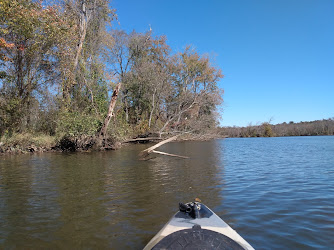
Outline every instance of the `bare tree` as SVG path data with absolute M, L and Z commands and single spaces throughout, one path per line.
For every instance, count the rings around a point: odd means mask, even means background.
M 176 125 L 179 125 L 182 119 L 187 119 L 191 118 L 185 114 L 191 113 L 199 107 L 198 112 L 202 109 L 202 114 L 206 113 L 207 114 L 213 113 L 215 107 L 221 102 L 221 92 L 217 84 L 219 80 L 223 77 L 221 70 L 217 69 L 210 64 L 210 59 L 206 56 L 201 56 L 195 51 L 188 46 L 183 53 L 180 53 L 171 59 L 171 71 L 170 71 L 172 82 L 170 95 L 166 99 L 166 113 L 167 118 L 159 133 L 162 133 L 172 121 L 176 121 Z

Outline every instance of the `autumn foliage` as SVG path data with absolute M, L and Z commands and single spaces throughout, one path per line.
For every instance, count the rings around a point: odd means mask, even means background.
M 47 1 L 19 0 L 0 0 L 0 136 L 10 136 L 16 133 L 39 133 L 60 136 L 72 136 L 97 135 L 103 125 L 107 113 L 111 95 L 117 85 L 121 88 L 112 114 L 113 118 L 107 127 L 109 136 L 119 138 L 148 133 L 173 133 L 184 132 L 199 133 L 215 127 L 218 115 L 217 108 L 222 101 L 222 91 L 217 84 L 223 76 L 221 70 L 214 66 L 209 56 L 200 54 L 190 46 L 177 53 L 172 53 L 165 36 L 154 36 L 151 30 L 144 33 L 128 32 L 112 29 L 113 20 L 117 19 L 116 11 L 111 8 L 109 0 L 64 0 L 57 5 Z

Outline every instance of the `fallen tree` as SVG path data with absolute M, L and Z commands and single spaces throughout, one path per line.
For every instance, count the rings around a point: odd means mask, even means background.
M 182 156 L 174 154 L 167 153 L 159 151 L 156 151 L 155 149 L 163 145 L 176 139 L 177 139 L 178 135 L 176 135 L 160 142 L 155 145 L 144 150 L 139 153 L 140 160 L 148 160 L 152 158 L 150 157 L 152 153 L 164 155 L 175 157 L 183 158 L 185 159 L 190 158 L 186 156 Z

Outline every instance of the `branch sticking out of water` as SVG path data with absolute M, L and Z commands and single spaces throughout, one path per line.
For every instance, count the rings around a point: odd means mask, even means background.
M 150 159 L 149 157 L 151 153 L 161 154 L 164 155 L 176 157 L 183 158 L 185 159 L 190 158 L 189 157 L 172 154 L 167 153 L 159 151 L 156 151 L 155 149 L 165 144 L 174 140 L 179 136 L 177 135 L 162 141 L 153 146 L 148 148 L 144 150 L 139 153 L 140 160 L 146 160 Z
M 190 158 L 186 156 L 182 156 L 174 154 L 167 153 L 159 151 L 152 150 L 154 151 L 151 152 L 155 153 L 169 156 L 182 158 L 187 159 L 188 159 Z

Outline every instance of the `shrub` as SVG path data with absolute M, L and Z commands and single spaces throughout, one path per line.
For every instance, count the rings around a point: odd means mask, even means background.
M 95 115 L 76 112 L 62 112 L 59 116 L 59 118 L 56 131 L 57 135 L 66 136 L 71 136 L 90 135 L 94 135 L 98 132 L 102 125 L 100 119 Z

